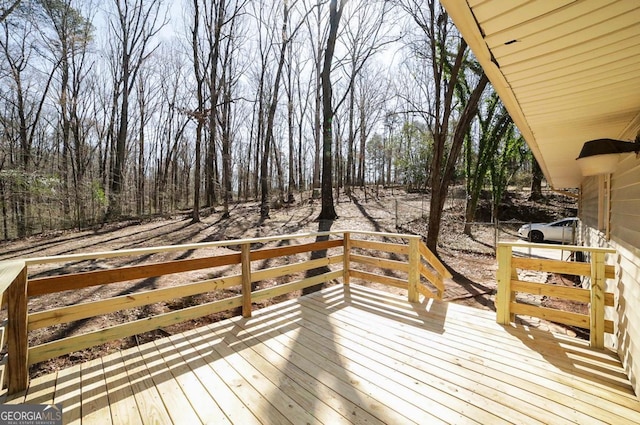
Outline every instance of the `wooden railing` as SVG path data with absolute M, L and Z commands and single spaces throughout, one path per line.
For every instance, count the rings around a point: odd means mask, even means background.
M 349 284 L 351 279 L 361 279 L 407 289 L 409 301 L 417 302 L 420 295 L 441 299 L 444 291 L 444 279 L 451 277 L 447 270 L 422 242 L 420 236 L 348 231 L 335 231 L 173 246 L 114 251 L 28 259 L 0 263 L 0 289 L 4 295 L 1 306 L 6 307 L 6 339 L 3 332 L 2 347 L 7 346 L 6 383 L 10 395 L 28 387 L 28 366 L 40 362 L 79 350 L 228 310 L 239 310 L 244 317 L 250 317 L 254 303 L 341 278 L 344 284 Z M 89 330 L 34 345 L 29 345 L 29 332 L 48 328 L 64 334 L 68 325 L 112 313 L 205 294 L 214 294 L 211 300 L 95 330 Z M 59 300 L 66 297 L 81 298 L 79 302 L 28 312 L 28 301 L 36 296 Z M 164 283 L 151 290 L 130 291 L 131 287 L 147 279 L 161 279 L 169 276 L 180 284 Z M 88 292 L 118 285 L 118 295 L 89 297 Z M 165 256 L 169 253 L 182 253 L 181 257 L 191 258 L 149 261 L 152 257 Z M 110 265 L 106 263 L 125 260 L 136 265 Z M 279 246 L 264 248 L 271 243 Z M 85 271 L 89 267 L 101 269 Z
M 614 294 L 606 291 L 606 280 L 615 278 L 615 266 L 605 264 L 605 256 L 616 252 L 612 249 L 577 246 L 500 242 L 498 246 L 497 254 L 498 266 L 498 290 L 496 298 L 497 321 L 503 325 L 515 321 L 515 315 L 525 315 L 590 330 L 590 345 L 597 348 L 604 348 L 604 333 L 613 333 L 614 329 L 613 321 L 605 320 L 605 307 L 614 307 Z M 523 281 L 518 278 L 518 269 L 589 277 L 589 289 Z M 589 307 L 589 314 L 583 314 L 517 302 L 515 295 L 519 292 L 588 303 Z M 583 253 L 585 257 L 590 257 L 590 262 L 578 262 L 536 258 L 526 258 L 514 255 L 513 247 L 537 250 L 541 249 Z
M 28 383 L 28 365 L 27 361 L 28 347 L 25 341 L 21 339 L 26 328 L 27 312 L 27 303 L 18 300 L 25 300 L 27 270 L 24 261 L 3 262 L 0 268 L 0 292 L 1 306 L 6 308 L 7 317 L 2 323 L 0 342 L 0 349 L 6 348 L 6 354 L 2 359 L 2 363 L 0 367 L 0 383 L 6 383 L 8 388 L 13 388 L 19 391 L 25 388 Z M 16 344 L 19 339 L 22 343 Z M 18 371 L 12 374 L 11 371 Z

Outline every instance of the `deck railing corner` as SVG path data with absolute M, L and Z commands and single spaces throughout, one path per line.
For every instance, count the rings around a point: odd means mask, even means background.
M 5 378 L 8 392 L 10 395 L 27 389 L 29 381 L 28 368 L 28 333 L 27 288 L 27 268 L 24 261 L 9 261 L 0 263 L 0 289 L 2 293 L 2 307 L 6 302 L 7 312 L 6 331 L 2 334 L 6 336 L 6 340 L 0 341 L 0 348 L 7 344 L 7 357 Z M 0 383 L 3 387 L 5 383 Z
M 615 249 L 568 245 L 535 244 L 520 242 L 499 242 L 497 252 L 498 269 L 497 274 L 498 288 L 496 298 L 497 323 L 506 325 L 514 321 L 517 314 L 540 318 L 566 325 L 588 329 L 590 337 L 590 345 L 595 348 L 605 348 L 605 333 L 614 333 L 614 322 L 605 319 L 605 307 L 614 307 L 614 294 L 606 291 L 606 279 L 615 278 L 615 266 L 606 264 L 606 254 L 615 254 Z M 589 308 L 589 314 L 583 314 L 519 302 L 515 299 L 518 292 L 564 299 L 587 303 Z M 554 273 L 585 277 L 589 279 L 588 288 L 565 286 L 519 280 L 518 269 Z M 541 258 L 527 258 L 516 256 L 513 249 L 517 247 L 532 250 L 539 249 L 564 251 L 572 253 L 582 252 L 584 258 L 589 257 L 589 263 Z

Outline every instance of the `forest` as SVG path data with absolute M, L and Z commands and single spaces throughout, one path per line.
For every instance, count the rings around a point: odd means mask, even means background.
M 453 183 L 466 186 L 467 222 L 471 222 L 481 191 L 487 188 L 497 202 L 508 185 L 519 179 L 539 189 L 542 175 L 523 140 L 480 67 L 437 0 L 281 0 L 21 0 L 0 0 L 0 239 L 10 240 L 57 229 L 80 229 L 125 218 L 169 215 L 186 211 L 196 223 L 204 211 L 218 210 L 228 217 L 231 203 L 252 200 L 259 202 L 257 213 L 266 221 L 272 208 L 311 198 L 323 203 L 319 219 L 336 219 L 332 194 L 370 185 L 398 185 L 431 194 L 427 246 L 435 248 L 444 202 Z

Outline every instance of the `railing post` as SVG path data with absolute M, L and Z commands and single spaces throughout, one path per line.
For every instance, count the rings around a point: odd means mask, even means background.
M 516 280 L 518 280 L 518 274 L 517 269 L 512 267 L 511 276 L 511 281 Z M 516 297 L 516 292 L 510 290 L 511 293 L 509 306 L 517 300 Z M 510 318 L 510 322 L 515 322 L 516 318 L 515 314 L 511 312 L 510 307 L 509 308 L 510 312 L 509 316 Z
M 27 296 L 27 268 L 26 264 L 7 290 L 8 311 L 7 347 L 8 362 L 7 366 L 8 376 L 8 394 L 14 394 L 26 390 L 29 384 L 28 365 Z
M 399 227 L 399 220 L 398 205 L 398 201 L 399 200 L 395 199 L 395 226 L 397 230 Z
M 343 236 L 343 285 L 349 285 L 350 281 L 350 258 L 351 240 L 349 232 L 345 232 Z
M 419 244 L 420 240 L 417 238 L 411 238 L 409 241 L 409 258 L 408 287 L 408 302 L 419 302 L 419 297 L 418 286 L 420 279 L 420 271 L 419 267 L 420 261 Z
M 605 303 L 604 299 L 605 295 L 605 253 L 601 252 L 593 252 L 591 255 L 591 275 L 590 298 L 590 345 L 595 348 L 604 348 L 604 311 Z
M 512 256 L 512 247 L 508 245 L 499 244 L 497 250 L 498 272 L 497 271 L 498 283 L 497 295 L 495 299 L 496 309 L 496 318 L 498 323 L 505 325 L 509 324 L 511 320 L 510 308 L 511 298 L 511 290 L 512 268 L 511 262 Z
M 241 245 L 241 256 L 242 278 L 242 313 L 243 317 L 248 318 L 252 316 L 252 304 L 251 297 L 252 299 L 251 270 L 251 259 L 250 244 L 246 243 Z

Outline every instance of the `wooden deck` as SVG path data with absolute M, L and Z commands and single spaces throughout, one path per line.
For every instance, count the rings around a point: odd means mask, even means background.
M 519 327 L 497 325 L 495 313 L 431 300 L 415 306 L 398 297 L 356 285 L 332 287 L 316 294 L 256 311 L 250 320 L 239 317 L 150 343 L 33 380 L 27 393 L 9 403 L 63 403 L 66 423 L 107 423 L 244 424 L 385 423 L 389 424 L 476 423 L 604 423 L 625 424 L 640 423 L 640 405 L 615 355 L 588 347 L 588 342 Z

